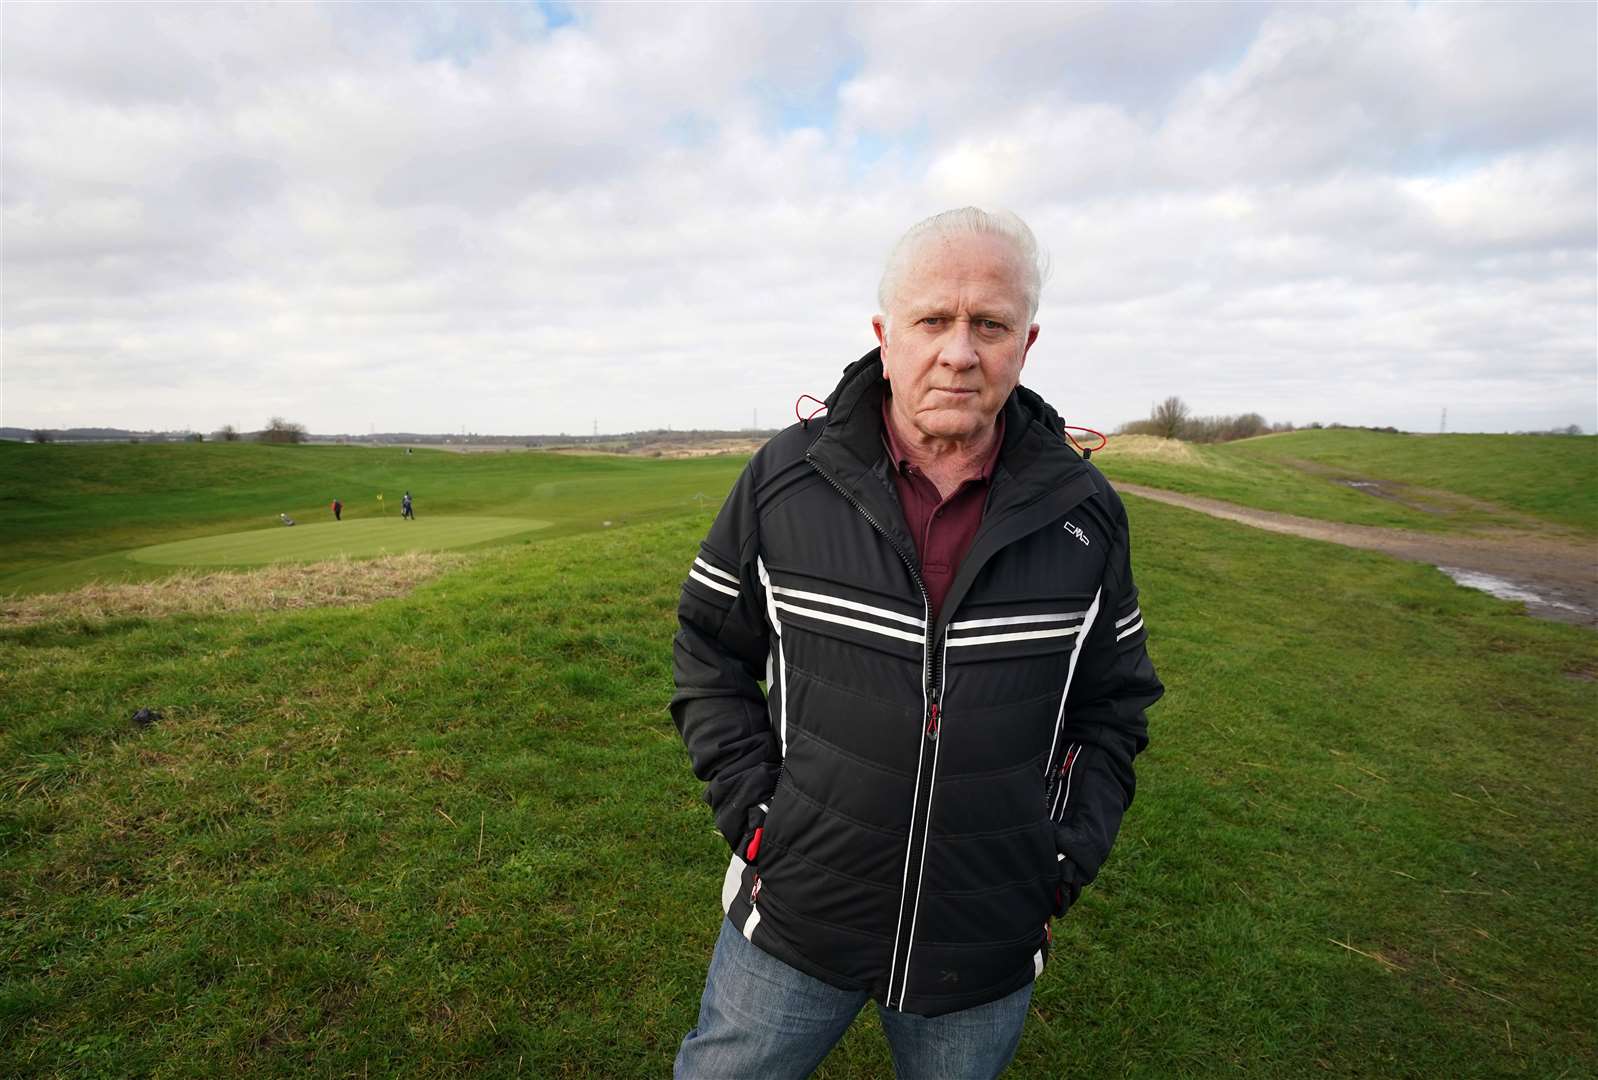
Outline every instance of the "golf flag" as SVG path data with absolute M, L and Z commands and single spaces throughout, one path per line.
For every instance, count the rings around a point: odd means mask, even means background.
M 379 502 L 381 507 L 386 510 L 386 507 L 382 507 L 383 501 L 383 496 L 382 492 L 377 494 L 377 499 Z

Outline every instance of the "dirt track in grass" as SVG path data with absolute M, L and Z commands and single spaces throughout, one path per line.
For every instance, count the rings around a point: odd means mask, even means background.
M 1381 552 L 1397 558 L 1439 566 L 1457 580 L 1463 575 L 1487 575 L 1532 596 L 1525 600 L 1529 615 L 1598 629 L 1598 549 L 1591 540 L 1576 537 L 1552 525 L 1543 531 L 1529 527 L 1468 534 L 1429 534 L 1400 529 L 1346 524 L 1250 508 L 1227 502 L 1128 483 L 1116 483 L 1117 491 L 1177 506 L 1262 529 Z

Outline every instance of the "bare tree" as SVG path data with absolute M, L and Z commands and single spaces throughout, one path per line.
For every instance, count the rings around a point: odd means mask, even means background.
M 48 443 L 54 441 L 54 433 L 45 429 L 37 429 L 32 432 L 32 441 L 36 443 Z
M 1150 417 L 1150 422 L 1153 429 L 1152 433 L 1167 438 L 1175 439 L 1181 437 L 1184 426 L 1190 414 L 1189 408 L 1180 397 L 1173 395 L 1153 407 Z
M 240 441 L 240 435 L 235 427 L 231 424 L 225 424 L 214 434 L 219 441 L 230 442 Z
M 268 422 L 267 426 L 258 436 L 259 442 L 272 443 L 300 443 L 306 440 L 306 430 L 304 425 L 290 422 L 280 416 L 274 416 Z

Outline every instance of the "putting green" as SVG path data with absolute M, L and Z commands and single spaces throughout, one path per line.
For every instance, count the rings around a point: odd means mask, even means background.
M 166 565 L 246 565 L 288 561 L 315 561 L 343 556 L 361 557 L 456 548 L 548 527 L 551 522 L 532 519 L 476 516 L 421 518 L 409 522 L 392 515 L 382 518 L 268 528 L 160 544 L 133 550 L 127 556 L 139 562 Z

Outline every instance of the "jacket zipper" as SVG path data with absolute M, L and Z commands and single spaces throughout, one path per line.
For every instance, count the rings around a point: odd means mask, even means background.
M 927 698 L 923 744 L 918 762 L 918 778 L 928 752 L 935 747 L 941 726 L 941 690 L 934 672 L 935 626 L 930 607 L 930 597 L 916 564 L 883 526 L 836 480 L 807 452 L 806 460 L 884 539 L 901 558 L 922 596 L 926 621 L 923 643 L 923 685 Z M 932 768 L 926 768 L 925 783 L 917 785 L 907 840 L 905 886 L 901 894 L 898 923 L 894 942 L 888 990 L 884 1003 L 886 1007 L 902 1010 L 908 979 L 908 961 L 914 944 L 903 932 L 907 922 L 913 922 L 910 862 L 916 851 L 917 821 L 914 806 L 924 806 L 921 817 L 922 848 L 924 852 L 926 830 L 930 828 L 930 795 L 934 779 Z M 915 869 L 915 893 L 918 898 L 923 867 L 918 860 Z M 895 976 L 901 971 L 905 972 L 897 998 L 894 991 Z
M 1051 821 L 1056 820 L 1053 805 L 1081 750 L 1080 744 L 1072 743 L 1067 746 L 1066 751 L 1059 765 L 1051 769 L 1047 778 L 1044 795 L 1045 810 Z
M 901 558 L 922 596 L 927 623 L 925 632 L 923 685 L 930 690 L 935 688 L 932 660 L 933 650 L 932 634 L 935 628 L 931 616 L 929 595 L 915 562 L 900 546 L 886 529 L 837 481 L 807 454 L 807 462 L 820 475 L 882 536 Z

